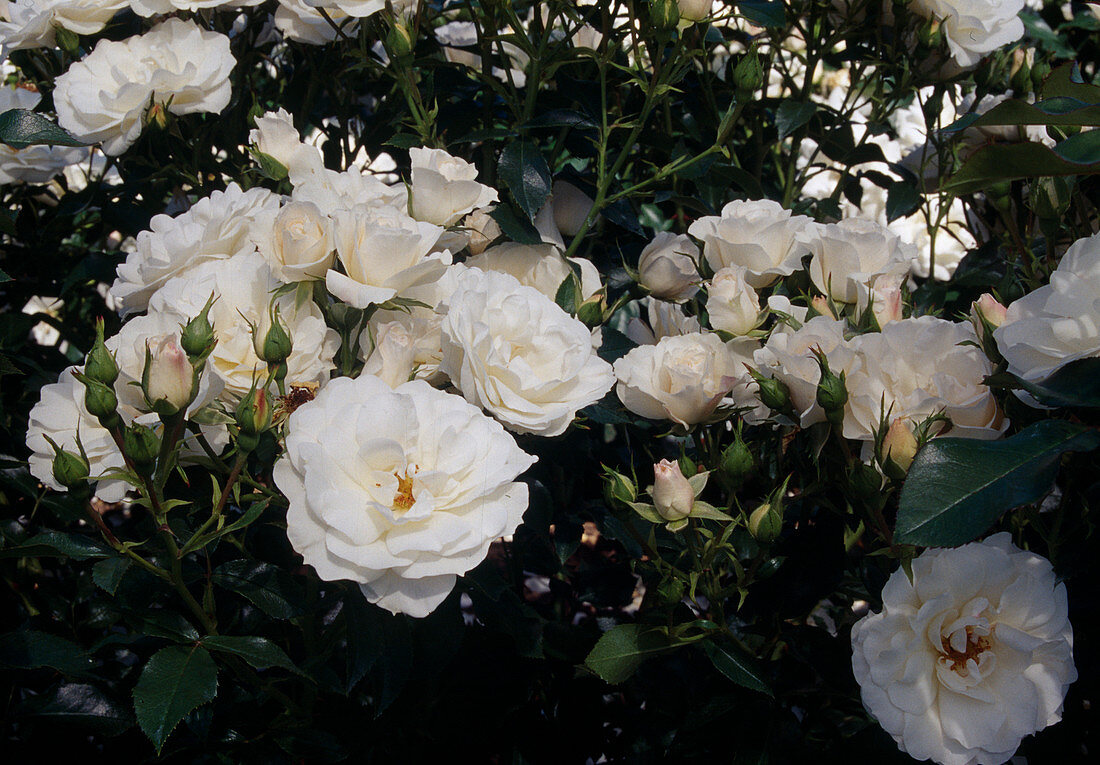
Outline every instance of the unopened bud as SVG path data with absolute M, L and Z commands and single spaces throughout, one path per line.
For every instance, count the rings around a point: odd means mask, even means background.
M 208 300 L 202 311 L 185 325 L 181 332 L 180 345 L 193 364 L 205 359 L 216 345 L 217 341 L 213 328 L 209 320 L 209 311 L 215 299 L 212 295 Z
M 755 43 L 741 58 L 734 69 L 733 80 L 737 92 L 743 96 L 750 94 L 760 89 L 764 82 L 764 74 Z
M 409 56 L 413 53 L 415 46 L 415 38 L 408 25 L 408 21 L 400 15 L 394 19 L 386 38 L 386 46 L 391 56 L 398 59 Z
M 884 438 L 882 445 L 882 452 L 881 463 L 888 476 L 897 480 L 903 479 L 913 461 L 919 447 L 915 436 L 910 428 L 903 418 L 896 418 L 891 425 Z
M 649 9 L 652 26 L 659 31 L 671 31 L 677 28 L 680 18 L 680 11 L 676 0 L 650 0 Z
M 606 306 L 602 293 L 597 293 L 580 304 L 577 309 L 576 318 L 589 327 L 593 328 L 599 326 L 603 323 L 604 313 Z
M 168 123 L 168 111 L 165 104 L 154 102 L 146 112 L 144 120 L 145 125 L 153 124 L 162 129 L 166 127 Z
M 652 495 L 657 512 L 668 521 L 677 521 L 687 517 L 694 506 L 694 490 L 676 462 L 664 459 L 654 465 L 655 480 Z
M 735 441 L 723 451 L 719 465 L 719 475 L 730 485 L 736 489 L 752 475 L 756 468 L 755 459 L 751 451 L 738 433 Z
M 135 422 L 126 428 L 123 435 L 123 445 L 125 453 L 130 462 L 138 473 L 143 476 L 151 475 L 155 466 L 160 446 L 160 439 L 152 428 Z
M 281 321 L 279 307 L 275 306 L 270 314 L 270 324 L 263 338 L 258 338 L 258 332 L 254 334 L 254 343 L 257 356 L 271 366 L 283 364 L 291 354 L 293 348 L 292 339 Z
M 121 421 L 117 413 L 118 401 L 116 393 L 112 387 L 79 372 L 74 372 L 74 376 L 85 386 L 85 395 L 84 399 L 85 407 L 89 414 L 97 418 L 104 427 L 111 430 L 119 426 Z
M 635 502 L 637 497 L 637 489 L 633 481 L 628 477 L 604 465 L 603 470 L 603 491 L 605 500 L 612 506 Z
M 824 316 L 834 320 L 837 318 L 827 298 L 819 295 L 814 297 L 811 302 L 811 308 L 816 314 Z
M 816 401 L 823 409 L 829 422 L 839 428 L 843 420 L 843 411 L 848 399 L 848 395 L 845 383 L 845 372 L 841 371 L 839 376 L 831 371 L 825 354 L 816 349 L 812 349 L 820 367 L 820 378 L 816 393 Z
M 171 416 L 186 408 L 192 402 L 195 379 L 195 372 L 187 356 L 172 336 L 164 336 L 154 348 L 150 348 L 147 340 L 145 364 L 142 375 L 141 386 L 147 404 L 151 410 L 162 416 Z
M 976 333 L 983 342 L 991 332 L 1002 325 L 1006 319 L 1007 308 L 989 293 L 985 293 L 971 304 L 970 317 Z
M 679 10 L 680 18 L 685 21 L 693 23 L 699 22 L 707 18 L 711 13 L 713 3 L 712 0 L 677 0 L 677 5 Z
M 74 56 L 79 53 L 80 44 L 78 35 L 74 32 L 58 24 L 54 26 L 54 38 L 57 45 L 67 53 Z
M 767 502 L 757 507 L 749 516 L 748 529 L 753 538 L 764 543 L 770 543 L 777 539 L 782 531 L 783 519 L 782 505 L 776 507 Z
M 90 464 L 83 454 L 78 454 L 65 450 L 46 435 L 46 439 L 54 449 L 55 455 L 52 465 L 52 473 L 55 480 L 70 491 L 77 491 L 87 488 L 90 472 Z
M 104 341 L 104 323 L 102 319 L 98 319 L 95 325 L 96 339 L 86 358 L 84 369 L 84 375 L 91 379 L 102 383 L 108 386 L 112 386 L 119 376 L 119 368 L 112 354 L 106 347 Z
M 755 370 L 750 369 L 750 374 L 759 386 L 758 397 L 762 403 L 772 411 L 787 414 L 791 409 L 791 400 L 788 386 L 779 379 L 766 377 Z
M 256 389 L 255 384 L 238 405 L 235 413 L 237 426 L 239 430 L 238 443 L 244 451 L 252 451 L 258 443 L 260 435 L 269 428 L 272 422 L 273 413 L 268 400 L 267 390 L 263 388 Z

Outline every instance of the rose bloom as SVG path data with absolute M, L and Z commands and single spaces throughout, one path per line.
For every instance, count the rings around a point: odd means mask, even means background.
M 417 221 L 394 207 L 374 204 L 336 212 L 334 234 L 337 256 L 346 273 L 330 269 L 326 275 L 326 286 L 333 296 L 357 308 L 365 308 L 372 304 L 379 304 L 404 293 L 409 289 L 436 281 L 451 263 L 450 252 L 432 252 L 443 230 L 434 224 Z
M 551 244 L 529 245 L 507 242 L 487 249 L 481 254 L 465 259 L 465 265 L 487 271 L 495 271 L 509 274 L 525 285 L 533 287 L 552 300 L 556 298 L 557 292 L 572 270 L 570 264 L 576 265 L 580 272 L 581 299 L 586 300 L 602 288 L 599 271 L 591 261 L 583 258 L 571 258 L 567 260 L 556 246 Z
M 849 341 L 849 347 L 856 355 L 846 379 L 848 396 L 843 425 L 843 436 L 871 445 L 882 418 L 888 415 L 890 419 L 903 417 L 916 424 L 937 413 L 947 414 L 953 426 L 950 431 L 951 437 L 997 439 L 1009 426 L 990 390 L 982 381 L 993 372 L 991 362 L 978 347 L 966 343 L 977 343 L 977 337 L 969 323 L 956 323 L 928 316 L 889 322 L 881 332 L 860 335 Z
M 750 362 L 756 342 L 742 340 L 725 343 L 714 333 L 697 333 L 662 338 L 654 345 L 640 345 L 615 362 L 614 371 L 618 381 L 616 388 L 617 395 L 627 409 L 641 416 L 657 420 L 671 420 L 687 428 L 707 419 L 736 384 L 748 377 L 745 364 Z
M 176 11 L 189 11 L 193 12 L 214 9 L 233 9 L 260 4 L 264 0 L 130 0 L 130 4 L 134 11 L 141 16 L 148 17 L 172 13 Z
M 758 295 L 746 282 L 746 272 L 744 267 L 728 266 L 718 271 L 709 283 L 706 305 L 711 327 L 717 330 L 722 330 L 734 335 L 744 335 L 756 328 L 766 315 L 761 313 Z
M 323 7 L 331 19 L 350 36 L 357 33 L 358 22 L 343 23 L 350 17 L 332 3 L 309 3 L 304 0 L 279 0 L 274 16 L 274 24 L 286 39 L 312 45 L 321 45 L 332 43 L 340 34 L 322 15 L 319 8 Z
M 389 611 L 423 618 L 436 608 L 454 588 L 457 578 L 484 560 L 494 539 L 515 532 L 528 505 L 528 486 L 513 480 L 537 460 L 519 449 L 513 438 L 499 424 L 459 397 L 436 390 L 423 381 L 408 382 L 393 390 L 373 375 L 336 379 L 288 418 L 285 454 L 274 466 L 274 482 L 288 499 L 287 533 L 292 545 L 322 579 L 357 581 L 368 600 Z
M 999 765 L 1010 760 L 1023 738 L 1061 720 L 1064 693 L 1077 676 L 1072 657 L 1072 629 L 1067 616 L 1066 586 L 1058 582 L 1049 560 L 1013 546 L 1009 533 L 1003 532 L 957 548 L 928 549 L 912 561 L 912 582 L 900 568 L 892 575 L 882 591 L 883 611 L 865 616 L 852 627 L 853 669 L 865 707 L 906 753 L 918 760 L 930 759 L 942 765 Z
M 1047 284 L 1016 300 L 1007 307 L 1002 324 L 992 333 L 998 348 L 1009 364 L 1008 371 L 1032 382 L 1043 380 L 1069 362 L 1082 358 L 1100 356 L 1100 315 L 1096 303 L 1096 296 L 1100 290 L 1100 233 L 1077 241 L 1066 251 Z
M 100 40 L 93 51 L 55 80 L 54 102 L 59 124 L 86 142 L 102 142 L 104 154 L 120 155 L 138 139 L 150 103 L 177 115 L 206 112 L 220 113 L 231 99 L 230 74 L 236 63 L 230 49 L 229 37 L 204 30 L 192 22 L 171 18 L 144 34 L 120 42 Z
M 259 187 L 244 191 L 233 182 L 224 191 L 217 191 L 195 203 L 188 211 L 177 216 L 157 215 L 150 220 L 150 230 L 139 233 L 136 240 L 136 248 L 117 269 L 118 276 L 110 290 L 111 297 L 118 301 L 124 314 L 145 311 L 152 294 L 173 277 L 184 275 L 188 270 L 206 261 L 224 259 L 256 251 L 252 236 L 252 223 L 266 212 L 278 212 L 279 197 Z
M 771 200 L 746 201 L 736 200 L 724 206 L 720 216 L 708 216 L 695 221 L 689 228 L 688 233 L 703 242 L 703 253 L 713 272 L 730 265 L 745 266 L 747 273 L 746 280 L 754 289 L 769 286 L 782 276 L 788 275 L 801 268 L 801 258 L 810 250 L 798 237 L 812 221 L 808 216 L 792 216 L 790 211 Z
M 847 218 L 835 224 L 818 225 L 806 234 L 814 253 L 809 268 L 809 275 L 815 287 L 823 294 L 838 302 L 857 305 L 860 309 L 868 305 L 871 289 L 880 277 L 890 278 L 908 273 L 915 255 L 911 246 L 905 244 L 888 229 L 877 222 L 861 218 Z
M 212 294 L 216 298 L 208 315 L 219 341 L 207 361 L 206 374 L 216 374 L 224 384 L 227 398 L 241 397 L 251 388 L 254 377 L 266 376 L 267 364 L 256 355 L 250 322 L 262 342 L 269 328 L 272 293 L 281 285 L 260 253 L 247 253 L 224 260 L 209 261 L 196 267 L 183 276 L 171 280 L 150 299 L 150 310 L 177 314 L 189 318 L 199 314 Z M 327 327 L 319 308 L 310 300 L 296 308 L 294 294 L 283 294 L 274 301 L 280 312 L 280 319 L 292 340 L 293 349 L 287 361 L 286 385 L 307 386 L 326 383 L 334 366 L 333 358 L 339 345 L 339 333 Z
M 700 277 L 697 265 L 701 256 L 698 248 L 687 235 L 676 235 L 669 232 L 659 232 L 639 255 L 638 280 L 654 297 L 675 302 L 682 302 L 692 297 L 699 289 Z
M 1025 5 L 1024 0 L 916 0 L 912 7 L 917 13 L 942 22 L 941 28 L 947 39 L 948 47 L 955 62 L 962 67 L 973 67 L 987 54 L 1023 38 L 1025 28 L 1018 15 Z
M 100 32 L 119 10 L 129 5 L 127 0 L 22 0 L 18 2 L 5 2 L 0 9 L 0 60 L 7 60 L 9 53 L 13 50 L 55 46 L 55 29 L 60 27 L 82 35 L 91 35 Z
M 268 112 L 254 120 L 256 127 L 249 132 L 249 141 L 258 151 L 271 157 L 287 168 L 290 181 L 296 185 L 313 174 L 324 170 L 322 155 L 317 147 L 304 143 L 293 123 L 293 116 L 281 107 L 277 111 Z M 320 15 L 318 17 L 326 27 L 331 28 Z M 276 10 L 276 24 L 280 12 Z
M 645 306 L 647 321 L 643 321 L 640 316 L 632 317 L 625 328 L 625 335 L 637 345 L 654 345 L 662 338 L 666 337 L 698 333 L 703 330 L 697 317 L 685 315 L 680 305 L 647 296 L 634 304 L 640 308 Z
M 259 215 L 251 228 L 253 240 L 280 280 L 287 283 L 320 279 L 324 278 L 335 257 L 332 221 L 311 202 L 290 201 L 279 210 L 268 209 Z
M 496 190 L 477 182 L 477 168 L 472 164 L 438 149 L 412 148 L 410 152 L 411 168 L 411 197 L 409 209 L 413 218 L 442 226 L 452 226 L 473 210 L 486 207 L 499 199 Z
M 304 0 L 307 6 L 328 8 L 333 6 L 348 16 L 358 18 L 365 18 L 385 9 L 386 0 Z M 417 0 L 389 0 L 395 14 L 401 15 L 415 8 Z
M 514 432 L 556 437 L 565 431 L 580 409 L 601 399 L 615 382 L 611 366 L 595 354 L 588 328 L 536 289 L 525 286 L 507 274 L 471 268 L 459 275 L 455 291 L 439 306 L 446 314 L 441 327 L 443 356 L 440 368 L 470 402 L 482 406 Z

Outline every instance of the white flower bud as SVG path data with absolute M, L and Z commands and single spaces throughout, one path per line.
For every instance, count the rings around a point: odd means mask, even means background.
M 700 254 L 698 248 L 686 235 L 675 235 L 668 232 L 660 232 L 640 253 L 638 277 L 641 284 L 649 290 L 653 296 L 664 300 L 679 301 L 686 300 L 697 292 L 700 279 L 696 265 Z
M 905 419 L 899 417 L 893 421 L 884 439 L 882 447 L 883 461 L 889 460 L 903 472 L 907 472 L 919 448 L 917 440 Z
M 559 180 L 554 182 L 552 192 L 553 216 L 555 225 L 563 235 L 572 236 L 579 232 L 594 202 L 590 197 L 575 186 L 567 182 Z
M 712 328 L 725 331 L 735 335 L 744 335 L 757 327 L 760 323 L 762 316 L 758 297 L 755 291 L 745 281 L 745 268 L 740 266 L 728 266 L 718 271 L 710 282 L 706 305 Z
M 711 13 L 713 4 L 712 0 L 676 0 L 682 20 L 692 22 L 698 22 L 708 17 Z
M 154 347 L 150 347 L 150 341 L 145 342 L 149 351 L 143 383 L 144 392 L 148 402 L 152 406 L 161 401 L 165 401 L 173 413 L 185 408 L 192 400 L 194 373 L 186 354 L 179 346 L 174 336 L 170 335 L 162 338 Z
M 1006 318 L 1007 308 L 993 297 L 990 293 L 985 293 L 972 303 L 970 316 L 980 337 L 983 333 L 983 325 L 987 324 L 992 328 L 996 329 L 1004 323 Z
M 694 491 L 677 463 L 664 459 L 654 465 L 655 480 L 652 492 L 652 497 L 658 513 L 668 521 L 676 521 L 688 517 L 694 505 Z
M 392 321 L 379 326 L 374 340 L 374 347 L 363 368 L 363 373 L 377 376 L 393 389 L 409 380 L 415 369 L 415 359 L 417 348 L 415 339 L 404 325 L 397 321 Z

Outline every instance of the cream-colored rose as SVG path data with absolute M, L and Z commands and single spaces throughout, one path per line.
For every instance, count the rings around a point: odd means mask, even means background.
M 542 293 L 503 273 L 470 268 L 458 276 L 456 289 L 440 306 L 445 315 L 442 325 L 443 358 L 440 367 L 469 401 L 483 407 L 514 432 L 556 437 L 566 430 L 580 409 L 601 399 L 615 382 L 611 367 L 595 354 L 589 330 Z
M 467 233 L 469 237 L 467 246 L 471 255 L 476 256 L 484 252 L 491 243 L 502 235 L 501 227 L 490 215 L 490 209 L 476 211 L 468 215 L 463 222 L 463 227 L 467 229 Z
M 701 256 L 698 248 L 687 235 L 676 235 L 669 232 L 659 232 L 639 255 L 638 280 L 654 297 L 675 302 L 681 302 L 690 298 L 698 291 L 701 280 L 697 265 Z
M 278 6 L 275 11 L 274 22 L 276 27 L 286 39 L 312 45 L 324 45 L 332 42 L 339 37 L 339 32 L 322 14 L 320 9 L 324 8 L 330 18 L 349 36 L 356 35 L 358 28 L 358 20 L 349 20 L 349 16 L 332 2 L 319 2 L 309 3 L 304 0 L 278 0 Z
M 259 253 L 248 253 L 225 260 L 208 261 L 196 267 L 183 276 L 171 280 L 150 299 L 150 310 L 193 316 L 199 314 L 212 294 L 216 298 L 209 312 L 209 319 L 219 340 L 207 361 L 206 374 L 216 375 L 224 384 L 229 398 L 242 396 L 251 388 L 254 377 L 266 375 L 267 365 L 257 357 L 252 335 L 252 326 L 261 338 L 268 332 L 272 292 L 281 285 L 264 258 Z M 286 385 L 310 386 L 326 383 L 334 366 L 333 358 L 339 345 L 339 334 L 326 326 L 320 310 L 311 300 L 296 307 L 294 294 L 284 294 L 274 300 L 282 321 L 292 340 L 293 348 L 287 362 Z
M 410 150 L 411 168 L 411 187 L 409 207 L 410 214 L 416 219 L 441 226 L 453 226 L 465 215 L 476 209 L 483 208 L 499 200 L 496 190 L 477 182 L 477 168 L 472 164 L 438 149 L 414 148 Z
M 916 252 L 888 229 L 874 221 L 861 218 L 849 218 L 834 224 L 820 225 L 806 236 L 814 252 L 808 270 L 815 287 L 823 294 L 838 302 L 862 306 L 868 305 L 872 285 L 878 278 L 886 275 L 901 276 L 907 275 Z
M 654 465 L 655 478 L 651 496 L 658 513 L 667 521 L 677 521 L 688 517 L 694 505 L 694 490 L 682 472 L 678 463 L 663 459 Z
M 1018 14 L 1024 7 L 1024 0 L 917 0 L 913 4 L 913 10 L 929 18 L 942 22 L 941 28 L 947 39 L 948 47 L 955 62 L 962 67 L 974 67 L 985 55 L 1022 38 L 1025 30 Z
M 680 13 L 681 20 L 692 22 L 699 22 L 706 18 L 711 14 L 713 4 L 712 0 L 676 0 Z
M 120 155 L 138 139 L 150 103 L 178 115 L 205 112 L 219 113 L 228 105 L 231 97 L 231 72 L 237 62 L 230 51 L 230 39 L 219 33 L 203 30 L 193 22 L 171 18 L 144 34 L 121 41 L 100 40 L 92 52 L 55 80 L 54 103 L 60 125 L 87 142 L 100 142 L 106 155 Z
M 361 374 L 377 376 L 393 389 L 411 380 L 416 371 L 416 339 L 401 322 L 393 321 L 378 325 L 371 336 L 366 336 L 374 344 L 368 349 L 364 349 L 367 358 Z
M 39 145 L 28 146 L 17 150 L 5 144 L 0 144 L 0 185 L 19 183 L 37 184 L 46 182 L 60 173 L 68 166 L 88 158 L 88 150 L 83 148 Z M 41 99 L 41 94 L 23 87 L 10 87 L 0 84 L 0 115 L 11 109 L 33 110 Z
M 625 329 L 625 335 L 637 345 L 654 345 L 663 337 L 698 333 L 703 330 L 697 317 L 686 315 L 680 305 L 647 296 L 635 304 L 640 308 L 644 306 L 648 322 L 638 317 L 631 318 Z
M 579 232 L 595 201 L 574 185 L 560 179 L 553 182 L 551 200 L 554 222 L 561 234 L 568 236 L 573 236 Z
M 372 205 L 336 212 L 334 234 L 338 259 L 345 273 L 330 269 L 326 276 L 326 284 L 332 295 L 357 308 L 382 303 L 401 294 L 411 288 L 437 280 L 451 262 L 450 252 L 431 252 L 443 230 L 439 226 L 414 220 L 400 211 L 388 206 Z
M 265 257 L 280 280 L 287 283 L 320 279 L 324 278 L 335 257 L 335 246 L 332 221 L 311 202 L 290 201 L 277 211 L 269 210 L 259 217 L 252 228 L 254 240 L 260 253 Z
M 177 216 L 157 215 L 150 220 L 150 230 L 138 234 L 135 248 L 117 268 L 118 276 L 110 291 L 111 296 L 121 304 L 123 313 L 135 313 L 146 310 L 151 295 L 173 277 L 183 275 L 190 269 L 206 261 L 230 258 L 256 250 L 251 234 L 253 222 L 267 211 L 278 210 L 279 197 L 264 189 L 256 187 L 245 192 L 233 182 L 224 192 L 217 191 L 195 203 L 188 211 Z
M 305 0 L 306 4 L 315 7 L 325 7 L 334 6 L 348 16 L 356 18 L 365 18 L 385 9 L 387 3 L 386 0 Z M 402 14 L 415 9 L 417 0 L 388 0 L 395 13 Z
M 661 338 L 655 345 L 640 345 L 615 362 L 614 369 L 617 380 L 616 393 L 626 408 L 641 416 L 657 420 L 670 420 L 687 427 L 706 420 L 735 385 L 748 376 L 745 364 L 751 361 L 751 347 L 736 343 L 726 344 L 716 335 L 709 332 Z
M 711 328 L 728 332 L 734 335 L 744 335 L 758 327 L 765 316 L 760 309 L 759 299 L 756 292 L 746 283 L 746 272 L 744 267 L 728 266 L 718 271 L 709 283 L 706 306 Z
M 264 0 L 130 0 L 131 7 L 138 14 L 145 17 L 149 17 L 173 13 L 177 11 L 188 11 L 193 12 L 216 9 L 230 9 L 259 5 Z
M 801 259 L 810 250 L 798 237 L 813 220 L 805 216 L 792 216 L 790 211 L 770 200 L 738 201 L 728 203 L 718 216 L 702 217 L 689 227 L 688 233 L 703 242 L 703 253 L 713 272 L 732 264 L 747 268 L 747 281 L 754 289 L 769 286 L 782 276 L 788 275 L 801 268 Z
M 24 0 L 20 2 L 5 2 L 0 9 L 0 61 L 6 61 L 10 52 L 15 50 L 55 46 L 56 29 L 61 28 L 83 35 L 91 35 L 100 32 L 117 12 L 129 4 L 127 0 Z
M 513 480 L 535 462 L 499 424 L 462 399 L 415 380 L 393 389 L 377 377 L 365 375 L 355 379 L 338 378 L 292 414 L 288 422 L 285 454 L 276 464 L 272 477 L 288 500 L 287 535 L 294 548 L 323 580 L 350 580 L 359 584 L 366 598 L 389 611 L 422 618 L 434 610 L 454 588 L 457 578 L 484 560 L 494 539 L 514 533 L 528 504 L 527 485 Z
M 533 287 L 551 299 L 555 299 L 559 289 L 572 270 L 571 264 L 580 271 L 581 300 L 586 300 L 602 288 L 599 271 L 591 261 L 583 258 L 564 258 L 558 248 L 551 244 L 527 245 L 511 242 L 506 242 L 485 250 L 482 254 L 469 258 L 464 262 L 467 266 L 489 271 L 506 273 L 514 277 L 522 284 Z
M 991 363 L 978 347 L 966 343 L 977 343 L 977 337 L 968 323 L 956 323 L 928 316 L 889 322 L 880 333 L 861 334 L 848 342 L 856 357 L 846 377 L 848 400 L 844 415 L 843 434 L 849 438 L 871 443 L 884 417 L 905 418 L 914 425 L 937 413 L 946 414 L 953 426 L 950 432 L 951 437 L 998 439 L 1009 425 L 983 378 L 993 373 Z
M 912 561 L 910 578 L 900 567 L 889 579 L 882 592 L 883 611 L 865 616 L 852 627 L 852 666 L 865 706 L 905 753 L 917 760 L 931 760 L 942 765 L 999 765 L 1010 760 L 1023 738 L 1061 720 L 1063 700 L 1069 685 L 1077 679 L 1065 585 L 1059 582 L 1049 560 L 1013 546 L 1009 533 L 998 533 L 983 541 L 957 547 L 928 549 Z
M 1100 291 L 1100 233 L 1076 241 L 1065 253 L 1050 278 L 1050 282 L 1011 303 L 1005 312 L 1003 322 L 993 333 L 998 348 L 1009 364 L 1008 371 L 1032 382 L 1043 380 L 1069 362 L 1082 358 L 1100 356 L 1100 313 L 1095 300 Z
M 293 125 L 293 117 L 285 109 L 281 108 L 274 112 L 267 112 L 263 116 L 254 118 L 256 127 L 249 132 L 249 140 L 256 150 L 271 157 L 286 167 L 292 183 L 299 182 L 313 173 L 319 172 L 324 168 L 321 153 L 316 147 L 302 142 L 300 135 Z

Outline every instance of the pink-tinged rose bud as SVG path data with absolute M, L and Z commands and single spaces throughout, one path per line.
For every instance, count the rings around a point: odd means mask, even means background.
M 971 315 L 976 327 L 984 323 L 995 329 L 1001 326 L 1005 322 L 1007 308 L 993 297 L 990 293 L 984 293 L 971 305 Z
M 918 442 L 911 429 L 904 419 L 899 417 L 893 421 L 883 441 L 882 450 L 884 463 L 892 463 L 903 473 L 908 471 L 918 450 Z
M 901 285 L 902 277 L 894 275 L 887 275 L 876 280 L 872 292 L 872 312 L 880 329 L 890 322 L 899 320 L 903 318 L 903 309 Z
M 688 517 L 694 505 L 694 491 L 687 479 L 682 473 L 678 463 L 664 459 L 654 465 L 655 481 L 652 493 L 652 497 L 658 513 L 668 521 L 676 521 Z
M 194 372 L 186 354 L 180 347 L 174 336 L 165 336 L 152 348 L 146 343 L 147 350 L 146 363 L 142 381 L 142 387 L 147 402 L 152 409 L 160 414 L 169 415 L 174 414 L 188 405 L 193 397 Z
M 811 306 L 818 314 L 835 320 L 837 318 L 832 308 L 829 303 L 828 299 L 823 296 L 815 296 L 811 302 Z

